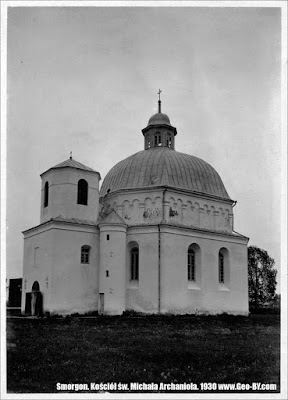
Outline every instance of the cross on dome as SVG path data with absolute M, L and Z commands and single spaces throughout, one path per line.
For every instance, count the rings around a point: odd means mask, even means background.
M 159 91 L 156 93 L 159 95 L 158 106 L 158 113 L 161 113 L 161 101 L 160 96 L 162 91 L 160 88 Z

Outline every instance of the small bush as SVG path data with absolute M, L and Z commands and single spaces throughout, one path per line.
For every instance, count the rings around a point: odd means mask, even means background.
M 280 315 L 280 308 L 272 307 L 257 307 L 250 306 L 249 308 L 249 312 L 252 314 L 271 315 Z

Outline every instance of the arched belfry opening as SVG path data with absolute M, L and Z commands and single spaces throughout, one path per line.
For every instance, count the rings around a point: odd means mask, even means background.
M 49 185 L 47 181 L 46 182 L 44 188 L 44 207 L 47 207 L 48 206 L 49 196 Z
M 175 137 L 177 133 L 177 129 L 171 125 L 169 117 L 161 111 L 161 100 L 160 96 L 163 91 L 159 89 L 158 93 L 159 97 L 158 102 L 158 112 L 149 119 L 147 127 L 142 130 L 144 137 L 144 149 L 146 150 L 159 147 L 164 147 L 169 148 L 175 150 Z
M 88 184 L 86 180 L 82 179 L 81 178 L 78 182 L 77 202 L 77 204 L 86 205 L 88 204 Z

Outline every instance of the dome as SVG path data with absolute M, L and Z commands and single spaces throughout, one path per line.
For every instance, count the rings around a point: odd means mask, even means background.
M 171 125 L 170 122 L 169 117 L 167 115 L 160 112 L 159 112 L 150 117 L 150 118 L 148 122 L 148 126 L 151 125 L 163 125 L 163 124 L 167 125 Z
M 119 190 L 128 189 L 145 188 L 159 186 L 167 186 L 215 196 L 219 198 L 230 199 L 230 198 L 219 175 L 211 165 L 204 161 L 194 156 L 178 152 L 167 147 L 156 147 L 138 152 L 119 162 L 109 171 L 104 180 L 100 192 L 100 197 Z

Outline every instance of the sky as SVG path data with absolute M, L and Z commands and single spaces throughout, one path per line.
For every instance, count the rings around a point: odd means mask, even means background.
M 9 7 L 8 12 L 7 63 L 7 85 L 8 93 L 7 118 L 7 278 L 22 277 L 23 259 L 23 231 L 40 223 L 40 196 L 41 180 L 39 175 L 51 167 L 69 158 L 71 150 L 74 159 L 100 172 L 103 180 L 108 171 L 119 161 L 145 148 L 141 129 L 147 126 L 149 118 L 157 111 L 158 89 L 162 90 L 162 112 L 166 113 L 178 132 L 175 143 L 176 150 L 196 156 L 208 162 L 218 171 L 231 198 L 236 200 L 234 230 L 250 238 L 249 244 L 265 249 L 275 260 L 276 269 L 280 270 L 281 218 L 280 209 L 281 173 L 281 8 L 171 7 Z

